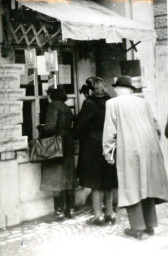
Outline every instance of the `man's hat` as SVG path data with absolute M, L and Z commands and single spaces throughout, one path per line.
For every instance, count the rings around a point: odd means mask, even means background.
M 132 85 L 132 81 L 130 76 L 119 76 L 115 84 L 112 84 L 113 87 L 122 86 L 120 87 L 125 87 L 133 89 L 134 89 L 136 88 Z

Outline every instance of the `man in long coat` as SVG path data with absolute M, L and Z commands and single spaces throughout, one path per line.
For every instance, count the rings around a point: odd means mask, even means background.
M 119 207 L 126 207 L 131 229 L 126 229 L 124 234 L 141 240 L 144 232 L 150 235 L 154 235 L 154 227 L 157 226 L 157 219 L 155 207 L 155 203 L 163 202 L 168 200 L 168 184 L 164 161 L 160 146 L 159 139 L 153 118 L 149 106 L 145 100 L 132 94 L 133 87 L 131 83 L 131 78 L 127 76 L 120 76 L 115 85 L 114 85 L 117 97 L 107 101 L 106 106 L 106 113 L 103 136 L 103 148 L 105 157 L 108 162 L 114 164 L 113 153 L 115 147 L 117 148 L 116 152 L 116 160 L 118 180 Z

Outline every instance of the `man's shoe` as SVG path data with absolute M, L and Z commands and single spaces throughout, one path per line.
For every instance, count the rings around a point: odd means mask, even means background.
M 145 233 L 151 236 L 154 235 L 154 228 L 150 227 L 149 227 L 145 229 L 144 232 Z
M 130 229 L 125 229 L 124 233 L 128 236 L 132 237 L 139 240 L 142 240 L 143 231 Z

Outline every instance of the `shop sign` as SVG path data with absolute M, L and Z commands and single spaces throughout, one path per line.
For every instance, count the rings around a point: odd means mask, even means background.
M 0 127 L 0 138 L 1 140 L 5 138 L 18 138 L 22 136 L 22 126 L 20 125 L 8 125 L 10 126 L 6 126 Z
M 20 75 L 18 74 L 6 74 L 0 73 L 0 89 L 11 89 L 11 88 L 15 89 L 20 88 Z
M 10 99 L 10 100 L 19 99 L 25 97 L 25 89 L 2 89 L 4 90 L 0 90 L 0 99 L 3 100 L 1 99 L 5 100 Z
M 18 138 L 10 138 L 0 139 L 0 152 L 13 151 L 27 148 L 28 146 L 28 137 L 26 136 L 22 136 Z

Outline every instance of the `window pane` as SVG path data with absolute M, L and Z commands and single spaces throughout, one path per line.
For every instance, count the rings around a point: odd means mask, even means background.
M 60 64 L 66 65 L 70 65 L 71 67 L 71 84 L 64 84 L 64 88 L 67 94 L 74 94 L 74 83 L 73 70 L 74 66 L 73 68 L 73 53 L 71 52 L 62 52 L 62 63 Z
M 32 116 L 31 107 L 32 101 L 24 101 L 23 104 L 23 118 L 22 131 L 22 135 L 24 136 L 28 136 L 29 140 L 32 139 Z
M 40 102 L 40 124 L 45 124 L 46 122 L 46 112 L 48 104 L 48 100 L 46 99 L 41 99 Z

